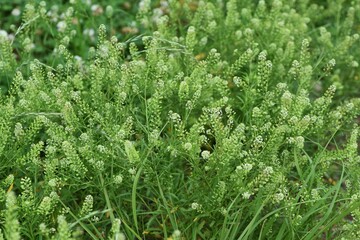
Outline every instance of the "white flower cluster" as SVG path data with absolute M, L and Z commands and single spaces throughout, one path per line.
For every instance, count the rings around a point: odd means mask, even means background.
M 191 207 L 192 209 L 197 211 L 198 212 L 202 212 L 202 207 L 203 209 L 202 205 L 196 202 L 193 202 L 191 205 Z
M 210 151 L 206 150 L 202 151 L 201 154 L 202 158 L 206 160 L 209 159 L 211 154 Z

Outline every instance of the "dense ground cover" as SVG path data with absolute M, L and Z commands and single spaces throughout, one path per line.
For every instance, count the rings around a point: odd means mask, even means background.
M 228 0 L 198 1 L 191 0 L 131 1 L 90 1 L 86 0 L 54 1 L 11 1 L 3 0 L 0 9 L 0 239 L 280 239 L 360 239 L 360 159 L 358 149 L 360 106 L 360 47 L 360 1 L 333 0 L 323 1 L 299 0 L 279 1 Z

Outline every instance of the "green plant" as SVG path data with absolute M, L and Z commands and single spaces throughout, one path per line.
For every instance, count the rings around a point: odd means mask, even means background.
M 138 5 L 136 27 L 140 32 L 124 38 L 114 33 L 112 16 L 102 19 L 97 32 L 96 45 L 84 40 L 72 31 L 85 26 L 81 22 L 76 26 L 69 24 L 76 18 L 80 20 L 83 3 L 78 0 L 64 17 L 65 29 L 49 37 L 51 43 L 38 53 L 26 50 L 27 39 L 36 38 L 36 26 L 47 26 L 47 7 L 43 2 L 33 8 L 27 6 L 23 15 L 24 23 L 18 28 L 19 36 L 12 40 L 5 36 L 0 39 L 4 91 L 1 96 L 0 112 L 1 204 L 0 225 L 5 238 L 49 239 L 232 239 L 357 239 L 360 235 L 359 222 L 360 212 L 358 187 L 360 179 L 358 145 L 360 105 L 358 86 L 359 71 L 357 61 L 359 35 L 355 33 L 359 26 L 360 1 L 324 1 L 320 3 L 309 1 L 257 1 L 161 1 L 142 1 Z M 17 57 L 12 54 L 19 44 L 26 42 Z

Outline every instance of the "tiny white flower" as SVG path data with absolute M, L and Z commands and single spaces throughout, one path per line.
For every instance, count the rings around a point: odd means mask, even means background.
M 173 235 L 174 238 L 177 238 L 181 236 L 181 231 L 179 230 L 175 230 L 172 235 Z
M 77 62 L 81 62 L 82 60 L 82 58 L 80 56 L 76 55 L 75 54 L 74 58 Z
M 94 4 L 91 6 L 91 10 L 94 16 L 97 16 L 102 14 L 103 13 L 103 9 L 100 5 L 96 4 Z
M 0 37 L 7 38 L 8 36 L 8 35 L 7 31 L 3 30 L 0 29 Z
M 29 12 L 34 12 L 35 10 L 35 9 L 34 5 L 30 4 L 26 4 L 25 7 L 25 9 Z
M 250 171 L 252 168 L 253 167 L 252 164 L 246 163 L 242 165 L 244 166 L 243 167 L 245 171 Z
M 91 11 L 95 12 L 99 7 L 99 5 L 97 4 L 95 4 L 91 6 Z
M 59 21 L 57 24 L 57 28 L 59 32 L 64 32 L 65 31 L 67 26 L 66 22 L 62 21 Z
M 136 173 L 136 169 L 135 168 L 131 168 L 127 171 L 132 175 L 135 175 Z
M 276 202 L 278 202 L 282 201 L 285 197 L 283 193 L 279 193 L 275 194 L 274 198 Z
M 184 144 L 184 148 L 185 150 L 190 151 L 192 148 L 192 144 L 188 142 Z
M 89 140 L 89 137 L 87 133 L 82 133 L 79 138 L 81 141 L 86 142 Z
M 14 8 L 11 13 L 12 15 L 16 17 L 20 15 L 21 13 L 21 12 L 18 8 Z
M 11 42 L 12 41 L 15 39 L 15 35 L 13 34 L 8 34 L 8 38 Z
M 82 0 L 82 2 L 89 6 L 92 4 L 91 0 Z
M 320 197 L 319 193 L 317 189 L 312 189 L 311 191 L 311 195 L 313 199 L 319 199 Z
M 108 46 L 107 46 L 103 44 L 103 46 L 102 44 L 99 48 L 99 53 L 102 58 L 107 58 L 109 55 L 109 50 Z
M 301 136 L 299 136 L 295 138 L 295 143 L 298 148 L 302 149 L 304 146 L 304 138 Z
M 161 7 L 166 8 L 170 7 L 169 6 L 169 5 L 168 1 L 161 1 L 160 3 Z
M 57 182 L 55 178 L 51 179 L 50 179 L 48 183 L 48 185 L 52 187 L 56 187 L 57 183 Z
M 336 64 L 336 60 L 334 59 L 332 59 L 328 62 L 329 66 L 334 67 Z
M 42 233 L 46 233 L 47 228 L 45 223 L 41 223 L 39 226 L 39 228 Z
M 22 123 L 16 123 L 14 131 L 15 137 L 16 137 L 18 138 L 24 134 L 23 128 L 21 124 Z
M 53 191 L 50 193 L 50 198 L 54 200 L 58 200 L 59 198 L 59 194 L 58 196 L 57 192 Z
M 203 150 L 205 151 L 202 151 L 201 155 L 203 159 L 209 159 L 210 155 L 211 155 L 209 151 L 207 150 Z
M 223 207 L 222 207 L 220 211 L 222 215 L 226 216 L 228 213 L 227 209 Z
M 120 174 L 114 177 L 114 183 L 118 185 L 122 183 L 123 179 L 123 176 Z
M 201 205 L 195 202 L 194 201 L 191 205 L 191 208 L 195 210 L 199 210 L 201 207 Z
M 247 37 L 251 37 L 252 36 L 254 31 L 252 29 L 248 28 L 246 28 L 244 32 L 244 35 Z
M 203 37 L 200 41 L 199 44 L 202 46 L 206 46 L 206 45 L 208 42 L 208 38 L 207 37 Z
M 95 30 L 93 29 L 88 29 L 88 34 L 90 37 L 94 37 L 95 35 Z
M 141 0 L 139 4 L 139 11 L 142 12 L 147 12 L 150 8 L 151 1 L 149 0 Z
M 244 192 L 242 195 L 243 199 L 249 199 L 251 196 L 252 195 L 248 192 Z
M 241 171 L 241 170 L 244 168 L 240 165 L 236 167 L 235 172 L 237 172 L 237 173 Z
M 266 167 L 263 171 L 265 175 L 270 175 L 274 172 L 272 167 L 268 166 L 269 167 Z
M 73 7 L 69 7 L 65 13 L 65 16 L 68 17 L 72 17 L 72 16 L 74 12 L 74 8 Z
M 265 61 L 266 60 L 267 52 L 266 51 L 262 51 L 262 53 L 261 51 L 258 57 L 259 60 L 261 61 Z

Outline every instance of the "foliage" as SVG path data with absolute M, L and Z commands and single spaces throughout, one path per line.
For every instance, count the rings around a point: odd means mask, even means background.
M 0 36 L 1 97 L 0 112 L 0 239 L 305 239 L 360 239 L 360 197 L 359 192 L 360 180 L 358 144 L 360 107 L 359 90 L 359 51 L 360 1 L 251 1 L 247 0 L 209 1 L 157 1 L 143 0 L 139 2 L 109 1 L 108 7 L 97 4 L 87 5 L 87 1 L 73 0 L 68 4 L 58 3 L 50 7 L 44 2 L 16 3 L 21 15 L 10 8 L 15 3 L 5 2 L 1 14 L 13 13 L 6 17 Z M 96 33 L 89 30 L 98 25 Z

